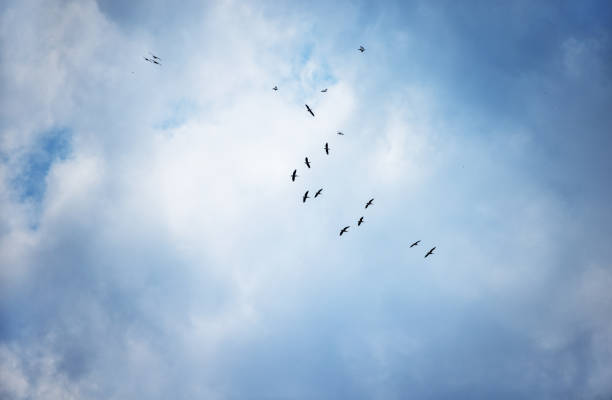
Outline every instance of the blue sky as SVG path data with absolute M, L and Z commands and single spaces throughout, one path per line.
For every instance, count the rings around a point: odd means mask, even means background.
M 8 1 L 0 9 L 0 395 L 8 399 L 194 399 L 403 399 L 606 399 L 612 396 L 612 236 L 611 189 L 612 7 L 606 2 L 341 2 L 335 3 L 203 2 L 39 1 Z M 323 187 L 323 195 L 302 205 L 301 194 Z M 163 59 L 161 68 L 143 61 L 151 50 Z M 315 119 L 305 112 L 304 102 L 314 108 Z M 352 225 L 347 235 L 337 236 L 344 225 Z M 424 253 L 435 245 L 436 253 L 424 260 Z M 309 171 L 302 162 L 307 155 L 313 164 Z M 297 167 L 299 178 L 291 183 L 290 174 Z M 362 207 L 373 196 L 374 207 Z

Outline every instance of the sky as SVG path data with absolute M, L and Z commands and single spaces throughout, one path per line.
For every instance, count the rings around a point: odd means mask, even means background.
M 609 400 L 612 396 L 612 112 L 612 5 L 605 1 L 495 1 L 303 2 L 52 0 L 7 0 L 0 5 L 0 399 L 568 399 Z M 302 202 L 303 192 L 321 189 L 322 196 Z M 145 61 L 151 52 L 162 58 L 160 67 Z

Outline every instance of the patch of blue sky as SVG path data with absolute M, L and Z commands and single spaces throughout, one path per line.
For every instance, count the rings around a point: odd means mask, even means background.
M 155 128 L 163 130 L 168 130 L 180 127 L 188 121 L 192 116 L 197 115 L 200 110 L 199 106 L 194 101 L 184 98 L 170 104 L 170 109 L 169 116 L 156 125 Z
M 13 182 L 18 193 L 21 201 L 31 201 L 40 202 L 46 190 L 46 178 L 53 163 L 64 160 L 71 154 L 71 130 L 67 128 L 53 128 L 41 135 L 37 142 L 29 152 L 25 154 L 20 173 L 16 176 Z

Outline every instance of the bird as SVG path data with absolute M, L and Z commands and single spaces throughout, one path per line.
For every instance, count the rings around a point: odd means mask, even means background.
M 316 197 L 320 195 L 323 189 L 322 188 L 320 189 L 316 192 L 314 197 L 316 198 Z
M 418 245 L 420 241 L 419 239 L 418 241 L 417 241 L 410 245 L 410 249 L 411 248 Z
M 435 246 L 423 257 L 426 258 L 430 255 L 434 253 L 433 252 L 436 248 Z
M 303 203 L 305 203 L 306 199 L 311 197 L 308 196 L 309 191 L 307 190 L 303 196 Z
M 152 62 L 158 65 L 161 65 L 161 63 L 157 62 L 159 61 L 153 60 L 152 61 Z
M 305 163 L 308 168 L 311 168 L 310 163 L 307 156 L 306 158 L 305 156 Z
M 326 93 L 327 92 L 327 88 L 324 89 L 320 91 L 323 93 Z
M 345 134 L 339 131 L 336 133 L 339 135 L 343 135 Z
M 364 222 L 364 218 L 362 215 L 358 221 L 358 226 L 359 226 Z
M 152 60 L 148 58 L 143 56 L 144 59 L 149 62 L 154 62 Z
M 161 60 L 161 58 L 160 58 L 152 53 L 153 52 L 149 52 L 149 54 L 154 58 L 152 59 Z
M 292 181 L 295 181 L 295 178 L 298 177 L 297 173 L 297 169 L 295 169 L 291 175 Z
M 342 234 L 347 232 L 350 226 L 345 226 L 347 227 L 342 228 L 340 232 L 340 235 L 338 236 L 342 236 Z
M 307 111 L 314 117 L 315 115 L 311 109 L 307 104 L 305 104 Z
M 366 49 L 362 46 L 360 46 L 358 50 L 363 53 L 365 50 Z
M 278 89 L 277 85 L 276 87 L 275 85 L 273 88 L 274 91 L 277 91 Z
M 365 207 L 366 209 L 371 205 L 372 205 L 374 199 L 373 198 L 371 199 L 366 203 Z
M 327 142 L 326 141 L 324 148 L 327 155 L 329 155 L 329 146 Z

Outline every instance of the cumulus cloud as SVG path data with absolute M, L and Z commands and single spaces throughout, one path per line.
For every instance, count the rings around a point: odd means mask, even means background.
M 522 61 L 535 53 L 519 45 L 533 33 L 511 23 L 507 33 L 492 27 L 489 20 L 539 18 L 541 11 L 509 6 L 507 16 L 474 8 L 474 21 L 460 11 L 421 4 L 407 11 L 401 4 L 370 9 L 365 5 L 270 6 L 228 1 L 168 8 L 163 2 L 27 2 L 8 3 L 1 14 L 0 271 L 0 393 L 6 398 L 402 398 L 407 392 L 422 398 L 596 398 L 612 392 L 609 310 L 612 300 L 606 289 L 611 281 L 608 212 L 603 200 L 611 193 L 580 181 L 603 178 L 610 162 L 595 151 L 592 161 L 583 157 L 587 149 L 567 128 L 566 117 L 588 122 L 609 98 L 579 73 L 586 67 L 601 86 L 611 83 L 605 60 L 609 45 L 601 31 L 583 33 L 569 16 L 557 31 L 536 40 L 545 50 L 539 58 Z M 602 133 L 609 116 L 583 126 L 583 137 L 605 144 Z M 558 93 L 583 93 L 585 106 L 568 109 L 566 101 L 538 90 L 545 88 Z M 489 86 L 457 79 L 468 64 Z M 324 196 L 301 205 L 301 193 L 322 187 Z M 509 55 L 492 48 L 487 33 L 510 45 Z M 163 58 L 160 68 L 143 60 L 150 50 Z M 508 100 L 489 94 L 488 90 L 508 88 Z M 423 260 L 424 251 L 437 245 L 436 256 Z M 338 238 L 339 226 L 352 225 L 348 235 Z M 443 56 L 425 40 L 438 40 Z M 294 184 L 288 176 L 296 167 L 300 176 Z M 312 106 L 316 119 L 305 113 L 304 102 Z M 376 205 L 364 211 L 363 204 L 372 196 Z M 306 155 L 314 164 L 310 171 L 302 165 Z M 563 106 L 569 116 L 558 116 L 555 106 Z M 366 223 L 357 229 L 355 221 L 364 214 Z M 582 197 L 567 189 L 585 187 Z M 550 140 L 558 129 L 562 145 Z M 470 38 L 483 36 L 475 49 Z M 330 157 L 321 147 L 329 141 Z

